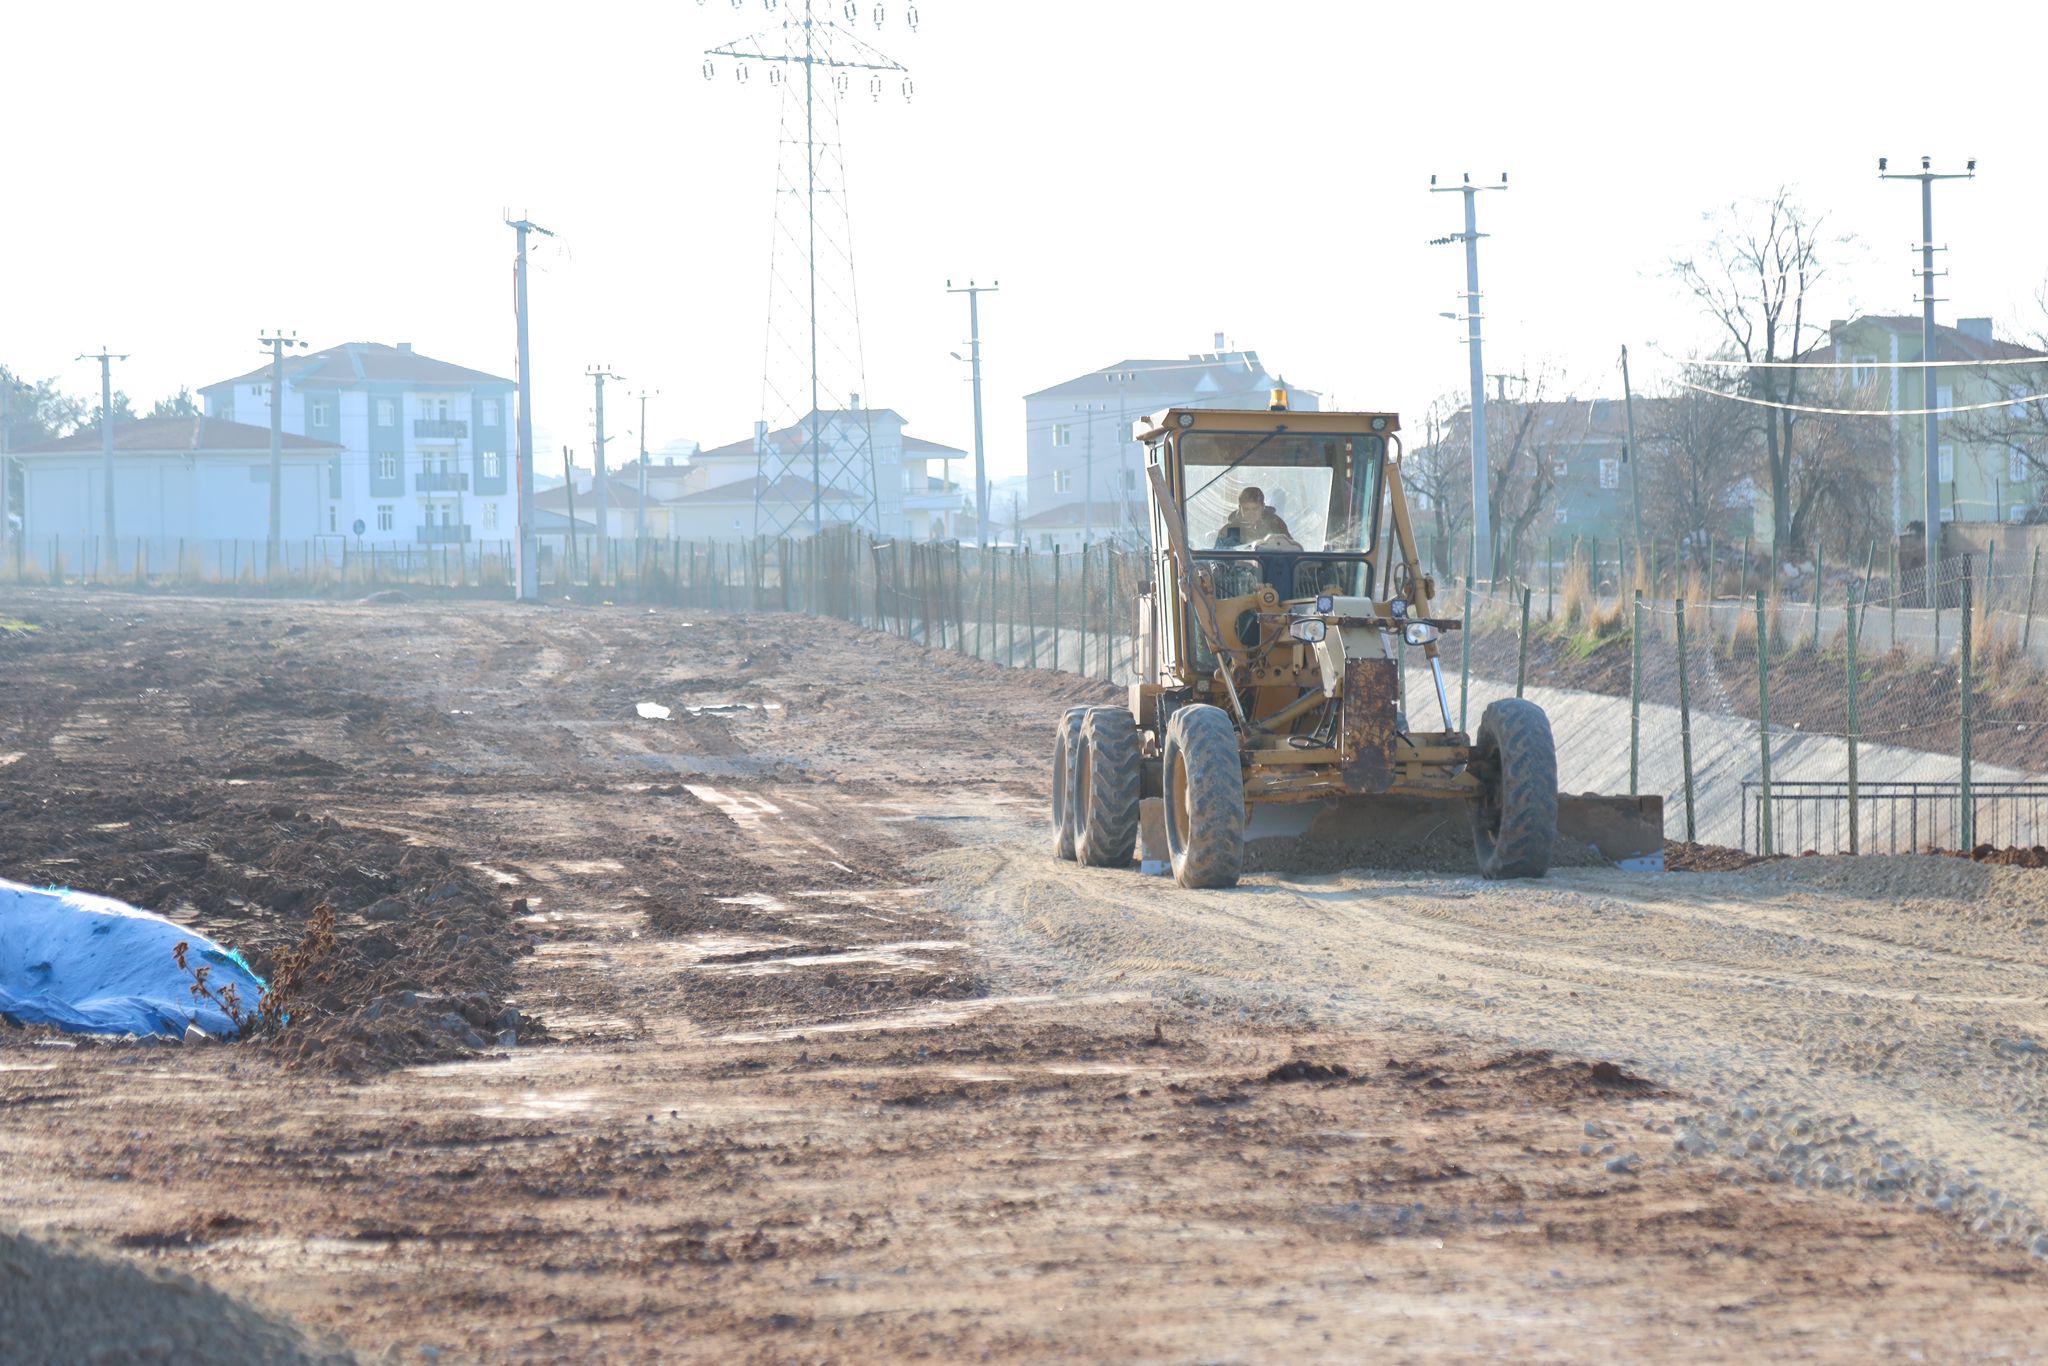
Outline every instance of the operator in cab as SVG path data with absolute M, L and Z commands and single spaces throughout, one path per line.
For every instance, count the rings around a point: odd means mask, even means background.
M 1300 549 L 1293 541 L 1286 523 L 1277 512 L 1266 504 L 1263 490 L 1257 486 L 1248 486 L 1241 491 L 1236 510 L 1229 515 L 1218 530 L 1213 549 L 1249 548 L 1270 536 L 1285 538 L 1287 545 L 1279 548 Z

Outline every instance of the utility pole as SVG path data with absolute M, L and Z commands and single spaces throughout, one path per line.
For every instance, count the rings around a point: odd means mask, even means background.
M 1642 532 L 1639 471 L 1637 455 L 1632 390 L 1630 379 L 1627 348 L 1624 344 L 1619 351 L 1624 390 L 1627 435 L 1626 439 L 1625 458 L 1630 468 L 1633 533 L 1636 557 L 1640 560 L 1642 547 Z
M 567 523 L 567 532 L 565 540 L 565 573 L 561 580 L 564 585 L 572 584 L 575 555 L 576 521 L 574 517 L 574 478 L 572 449 L 565 445 L 562 450 Z
M 1940 494 L 1938 480 L 1938 432 L 1936 356 L 1933 283 L 1936 273 L 1933 268 L 1932 185 L 1935 180 L 1974 178 L 1976 159 L 1969 159 L 1965 173 L 1933 173 L 1929 156 L 1921 156 L 1921 169 L 1916 173 L 1889 173 L 1886 158 L 1879 158 L 1880 179 L 1917 180 L 1921 187 L 1922 231 L 1919 245 L 1921 268 L 1923 409 L 1923 461 L 1925 584 L 1928 607 L 1937 608 L 1938 556 L 1940 544 Z
M 983 292 L 999 292 L 999 281 L 983 287 L 971 280 L 967 287 L 952 287 L 950 279 L 946 281 L 947 292 L 968 294 L 970 302 L 970 354 L 973 400 L 973 420 L 976 492 L 977 545 L 984 547 L 988 546 L 988 484 L 986 475 L 983 433 L 983 408 L 981 378 L 981 355 L 978 322 L 978 295 Z
M 646 433 L 646 415 L 648 398 L 659 395 L 660 390 L 642 390 L 637 396 L 640 405 L 638 505 L 636 523 L 636 575 L 645 570 L 646 550 L 649 475 Z
M 115 550 L 115 498 L 110 366 L 113 360 L 127 361 L 130 355 L 109 353 L 103 345 L 102 353 L 77 356 L 77 360 L 98 360 L 102 371 L 102 406 L 100 411 L 103 463 L 103 534 L 106 542 L 105 555 L 110 563 Z
M 516 462 L 518 546 L 517 595 L 521 601 L 539 600 L 538 547 L 535 528 L 533 439 L 528 306 L 528 237 L 531 232 L 552 237 L 552 232 L 526 219 L 508 220 L 516 235 L 515 298 L 518 393 L 517 441 Z
M 591 565 L 597 582 L 603 583 L 608 561 L 606 541 L 609 506 L 604 425 L 604 384 L 607 379 L 624 379 L 602 366 L 594 366 L 586 372 L 595 383 L 595 443 L 593 459 L 593 498 L 596 533 Z
M 1461 296 L 1467 309 L 1462 318 L 1468 328 L 1472 439 L 1473 535 L 1479 558 L 1477 572 L 1491 580 L 1494 570 L 1488 497 L 1487 441 L 1484 414 L 1485 401 L 1477 243 L 1482 235 L 1477 229 L 1476 194 L 1482 190 L 1506 190 L 1508 177 L 1503 171 L 1499 185 L 1473 186 L 1467 172 L 1459 186 L 1438 186 L 1435 175 L 1431 176 L 1431 192 L 1458 192 L 1464 196 L 1464 231 L 1430 241 L 1432 245 L 1462 243 L 1465 249 L 1466 289 Z M 1447 315 L 1458 321 L 1460 315 Z
M 1092 403 L 1074 404 L 1074 411 L 1084 414 L 1086 418 L 1086 430 L 1084 464 L 1084 547 L 1093 543 L 1093 433 L 1095 422 L 1095 414 L 1103 409 L 1104 405 Z
M 269 401 L 270 431 L 270 475 L 268 505 L 268 531 L 266 555 L 266 575 L 271 573 L 280 556 L 282 505 L 282 400 L 284 389 L 282 358 L 286 348 L 309 346 L 293 333 L 288 335 L 281 331 L 259 336 L 259 343 L 270 350 L 273 362 Z
M 11 549 L 14 534 L 12 528 L 12 476 L 9 455 L 10 444 L 9 431 L 9 397 L 13 382 L 11 376 L 0 372 L 0 552 Z

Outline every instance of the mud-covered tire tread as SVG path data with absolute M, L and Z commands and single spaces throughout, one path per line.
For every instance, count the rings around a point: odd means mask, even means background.
M 1167 792 L 1169 853 L 1176 883 L 1187 888 L 1224 888 L 1236 885 L 1243 870 L 1245 799 L 1237 732 L 1228 715 L 1212 705 L 1183 706 L 1174 712 L 1167 731 L 1164 783 Z M 1190 828 L 1179 831 L 1173 808 L 1173 772 L 1185 767 Z
M 1074 812 L 1076 768 L 1072 760 L 1074 751 L 1079 742 L 1082 722 L 1088 707 L 1068 708 L 1056 723 L 1050 797 L 1050 806 L 1054 836 L 1054 853 L 1059 860 L 1076 861 Z
M 1502 699 L 1489 705 L 1482 716 L 1474 746 L 1488 767 L 1498 771 L 1499 828 L 1492 831 L 1484 803 L 1474 805 L 1475 850 L 1482 875 L 1488 879 L 1539 878 L 1546 875 L 1551 865 L 1557 825 L 1558 796 L 1555 745 L 1548 717 L 1539 706 L 1524 699 Z
M 1134 719 L 1126 708 L 1099 707 L 1088 709 L 1081 726 L 1081 743 L 1086 748 L 1089 773 L 1086 802 L 1076 806 L 1076 856 L 1082 864 L 1097 867 L 1129 867 L 1135 856 L 1140 820 L 1141 746 Z

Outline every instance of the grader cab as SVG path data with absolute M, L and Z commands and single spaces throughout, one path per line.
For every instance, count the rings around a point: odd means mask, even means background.
M 1420 811 L 1468 809 L 1477 868 L 1488 878 L 1542 877 L 1551 866 L 1560 823 L 1556 757 L 1549 719 L 1535 703 L 1510 697 L 1486 706 L 1473 736 L 1455 729 L 1439 656 L 1439 642 L 1464 624 L 1440 609 L 1437 586 L 1419 563 L 1400 476 L 1398 417 L 1389 413 L 1291 412 L 1279 390 L 1269 411 L 1174 409 L 1144 425 L 1151 529 L 1150 578 L 1137 595 L 1139 671 L 1127 707 L 1071 708 L 1056 726 L 1052 802 L 1057 853 L 1096 866 L 1130 864 L 1145 796 L 1162 798 L 1165 849 L 1175 880 L 1187 887 L 1230 887 L 1244 870 L 1247 837 L 1407 839 Z M 1652 799 L 1618 832 L 1610 810 L 1596 844 L 1662 854 L 1661 806 Z

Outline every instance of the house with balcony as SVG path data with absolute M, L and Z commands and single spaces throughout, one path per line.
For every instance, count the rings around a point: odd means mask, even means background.
M 752 438 L 698 451 L 691 459 L 682 494 L 670 502 L 678 537 L 753 535 L 757 501 L 772 506 L 783 521 L 795 513 L 794 534 L 807 531 L 813 502 L 825 523 L 842 523 L 865 518 L 866 501 L 845 474 L 865 461 L 872 461 L 875 498 L 871 528 L 880 536 L 919 540 L 955 538 L 969 525 L 965 490 L 952 465 L 971 459 L 965 451 L 906 433 L 906 419 L 892 410 L 856 407 L 822 411 L 803 420 L 775 430 L 758 421 Z M 811 442 L 818 441 L 814 500 Z
M 282 394 L 277 397 L 284 432 L 339 447 L 329 464 L 317 534 L 377 545 L 456 545 L 516 538 L 517 491 L 512 478 L 514 381 L 420 354 L 408 343 L 351 342 L 304 355 L 285 357 Z M 272 367 L 266 366 L 200 389 L 208 417 L 267 429 L 270 419 Z
M 1321 397 L 1315 392 L 1286 382 L 1267 368 L 1256 351 L 1228 348 L 1219 332 L 1213 351 L 1172 358 L 1126 358 L 1026 395 L 1027 506 L 1032 517 L 1058 513 L 1058 527 L 1043 523 L 1035 534 L 1087 541 L 1118 539 L 1137 544 L 1145 541 L 1144 447 L 1131 437 L 1136 420 L 1176 407 L 1265 409 L 1276 386 L 1288 388 L 1290 408 L 1318 411 Z

